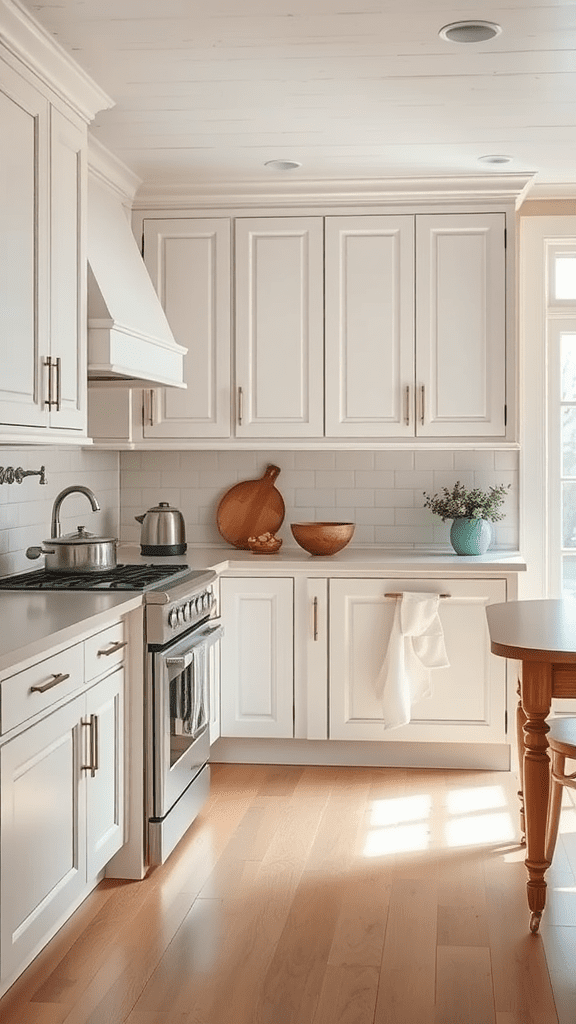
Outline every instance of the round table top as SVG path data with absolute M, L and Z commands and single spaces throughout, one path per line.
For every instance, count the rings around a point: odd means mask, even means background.
M 563 663 L 576 663 L 576 599 L 566 598 L 507 602 L 487 606 L 486 610 L 492 653 L 521 660 Z

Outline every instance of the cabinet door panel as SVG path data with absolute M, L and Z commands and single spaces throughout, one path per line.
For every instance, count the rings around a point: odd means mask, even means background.
M 85 885 L 84 788 L 79 786 L 80 761 L 79 724 L 84 698 L 80 697 L 52 714 L 5 745 L 0 752 L 1 788 L 1 838 L 2 976 L 7 977 L 30 960 L 44 943 L 46 935 L 63 921 L 71 905 L 79 898 Z
M 48 322 L 48 187 L 49 179 L 48 156 L 48 102 L 1 61 L 0 62 L 0 124 L 4 141 L 0 166 L 0 220 L 4 242 L 0 249 L 0 362 L 2 369 L 0 384 L 0 423 L 45 428 L 48 414 L 44 404 L 44 374 L 43 361 L 49 351 Z
M 488 603 L 506 600 L 506 583 L 501 580 L 471 581 L 427 580 L 332 580 L 330 584 L 330 650 L 331 738 L 344 738 L 389 740 L 505 742 L 504 719 L 506 704 L 506 667 L 504 662 L 490 654 L 485 609 Z M 450 667 L 431 671 L 432 696 L 413 704 L 410 724 L 386 731 L 376 684 L 385 656 L 393 622 L 396 600 L 384 595 L 404 590 L 451 594 L 440 602 L 440 615 Z
M 286 218 L 239 219 L 236 223 L 236 386 L 242 389 L 242 400 L 238 402 L 236 433 L 238 437 L 323 436 L 323 218 Z
M 272 737 L 293 737 L 293 579 L 240 579 L 222 578 L 221 583 L 222 617 L 226 625 L 221 647 L 221 736 Z
M 326 435 L 331 436 L 411 436 L 414 432 L 413 406 L 414 358 L 414 217 L 358 217 L 326 218 L 325 260 L 326 264 Z
M 231 341 L 231 309 L 230 220 L 223 218 L 204 220 L 145 220 L 144 225 L 144 258 L 176 340 L 188 349 L 184 362 L 184 378 L 188 389 L 165 388 L 155 390 L 144 428 L 145 438 L 229 437 L 231 421 L 230 383 Z
M 90 770 L 85 770 L 87 785 L 87 879 L 92 880 L 124 843 L 124 745 L 123 741 L 124 705 L 124 669 L 120 668 L 92 688 L 86 695 L 85 731 L 89 731 L 89 725 L 92 715 L 96 720 L 92 735 L 94 740 L 92 754 L 97 766 L 93 776 Z
M 458 215 L 419 215 L 416 219 L 416 300 L 417 322 L 416 340 L 417 384 L 420 399 L 417 420 L 417 433 L 421 436 L 505 436 L 505 273 L 504 214 Z
M 50 423 L 52 427 L 77 429 L 86 432 L 87 382 L 86 353 L 86 276 L 84 247 L 85 229 L 84 220 L 86 177 L 86 145 L 85 132 L 73 124 L 54 108 L 51 113 L 51 293 L 51 356 L 53 360 L 60 359 L 58 388 L 60 409 L 53 407 L 50 414 Z

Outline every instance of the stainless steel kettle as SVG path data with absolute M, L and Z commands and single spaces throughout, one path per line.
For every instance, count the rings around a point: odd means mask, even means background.
M 135 516 L 136 520 L 142 524 L 141 537 L 141 551 L 142 555 L 161 556 L 183 555 L 186 551 L 185 524 L 181 511 L 170 507 L 169 502 L 160 502 L 158 506 L 152 508 L 142 515 Z

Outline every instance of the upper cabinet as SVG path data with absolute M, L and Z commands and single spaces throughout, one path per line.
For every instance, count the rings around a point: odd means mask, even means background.
M 326 435 L 338 437 L 505 437 L 506 312 L 505 307 L 505 218 L 503 214 L 438 215 L 326 218 Z
M 506 211 L 469 212 L 247 217 L 239 215 L 208 220 L 192 217 L 163 220 L 144 214 L 145 259 L 177 341 L 189 349 L 185 362 L 188 391 L 180 394 L 161 389 L 146 391 L 139 408 L 134 394 L 111 410 L 110 396 L 101 396 L 89 428 L 94 438 L 112 446 L 211 446 L 219 439 L 249 447 L 269 440 L 304 445 L 311 440 L 348 446 L 355 443 L 400 444 L 427 441 L 506 443 L 515 440 L 513 419 L 507 427 L 506 408 L 514 399 L 514 347 L 506 325 L 513 323 L 511 289 L 507 290 Z
M 231 385 L 230 347 L 231 335 L 231 224 L 228 218 L 217 219 L 147 220 L 144 225 L 144 255 L 146 264 L 173 332 L 179 343 L 189 350 L 184 362 L 184 377 L 187 387 L 184 391 L 168 388 L 146 390 L 142 437 L 146 439 L 225 438 L 230 437 L 231 419 L 230 389 Z
M 323 218 L 238 218 L 235 239 L 236 333 L 235 338 L 236 397 L 236 437 L 322 437 L 323 430 Z
M 85 236 L 87 124 L 97 110 L 112 103 L 54 43 L 39 25 L 23 11 L 4 7 L 0 13 L 0 34 L 10 45 L 0 45 L 0 127 L 3 138 L 11 140 L 2 158 L 0 198 L 0 360 L 3 375 L 0 384 L 0 440 L 77 442 L 86 436 L 86 287 Z

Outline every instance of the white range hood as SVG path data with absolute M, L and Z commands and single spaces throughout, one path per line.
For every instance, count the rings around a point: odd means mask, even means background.
M 131 230 L 126 211 L 120 197 L 92 177 L 89 183 L 87 248 L 88 264 L 88 384 L 94 386 L 149 387 L 156 385 L 186 388 L 183 378 L 183 362 L 187 349 L 179 345 L 175 340 Z

